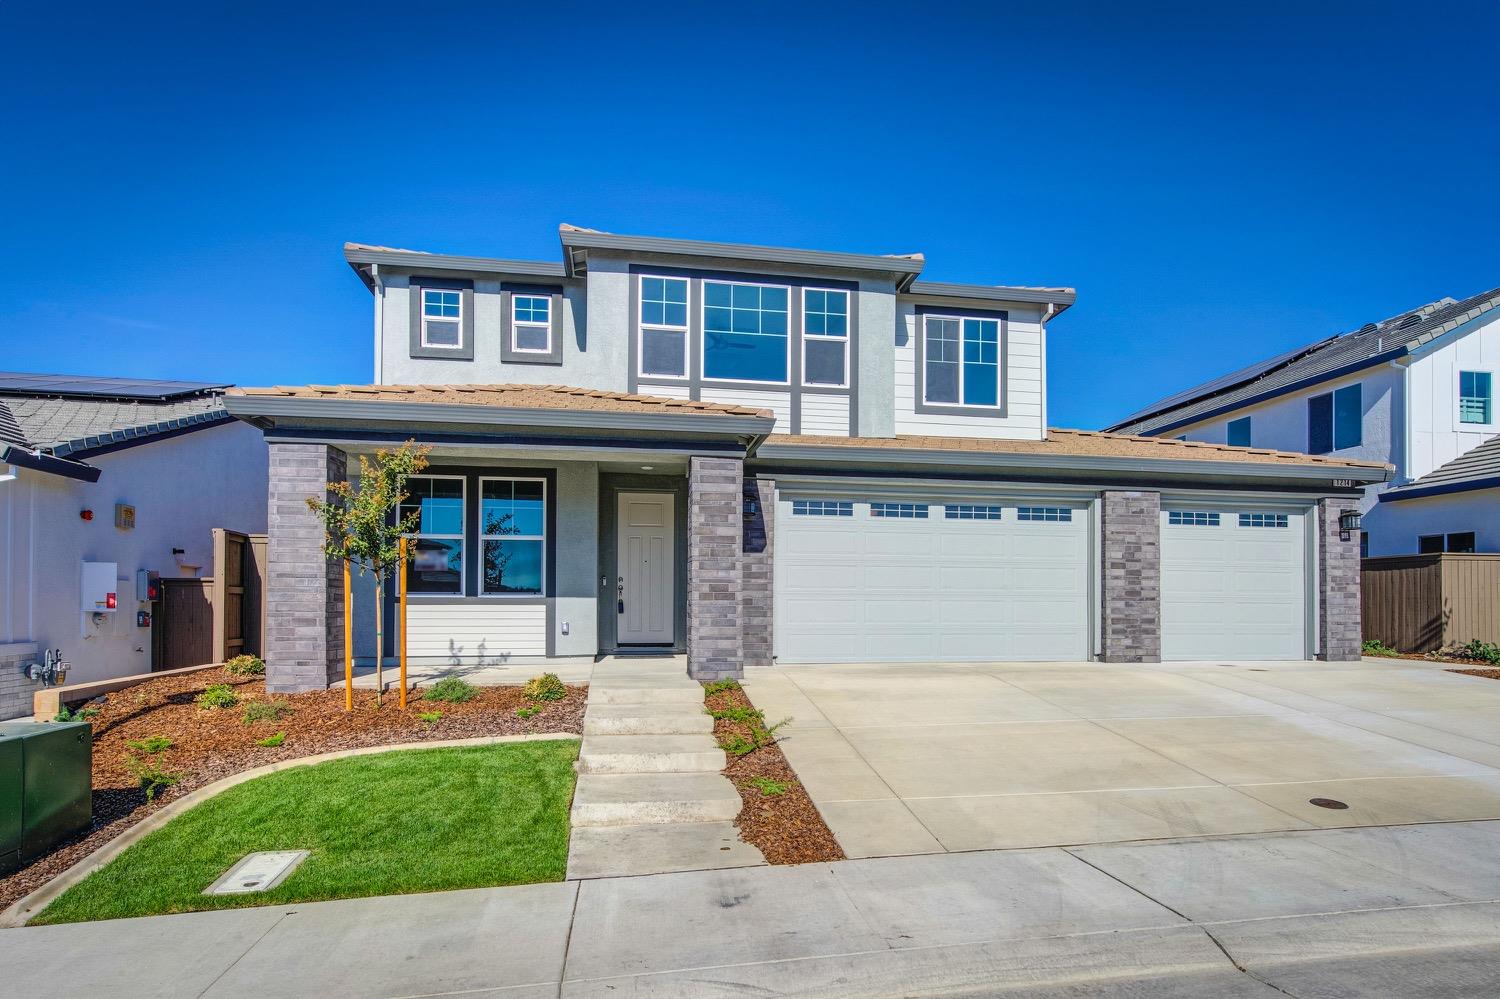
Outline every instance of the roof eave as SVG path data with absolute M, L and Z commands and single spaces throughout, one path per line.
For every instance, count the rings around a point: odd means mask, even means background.
M 49 474 L 86 482 L 98 482 L 102 469 L 85 463 L 56 457 L 37 451 L 31 451 L 15 445 L 0 445 L 0 462 Z
M 1424 486 L 1415 483 L 1384 492 L 1379 495 L 1378 501 L 1384 503 L 1419 499 L 1458 493 L 1500 488 L 1500 475 L 1441 483 Z
M 990 286 L 918 281 L 913 281 L 903 294 L 915 297 L 947 298 L 1004 303 L 1030 303 L 1055 306 L 1053 317 L 1060 314 L 1076 302 L 1076 290 L 1067 288 L 1048 289 L 1007 286 Z
M 560 237 L 567 276 L 575 276 L 579 259 L 578 250 L 602 249 L 669 255 L 722 258 L 892 274 L 897 276 L 898 290 L 904 291 L 926 263 L 919 257 L 887 256 L 820 251 L 615 234 L 563 228 Z
M 372 291 L 373 284 L 364 268 L 373 264 L 417 271 L 438 272 L 488 273 L 558 279 L 567 276 L 562 264 L 543 261 L 528 261 L 425 253 L 412 251 L 345 245 L 344 258 Z

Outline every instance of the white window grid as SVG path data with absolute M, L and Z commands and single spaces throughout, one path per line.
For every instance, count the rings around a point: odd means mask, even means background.
M 478 562 L 476 566 L 480 596 L 493 599 L 533 599 L 546 593 L 546 567 L 547 491 L 546 480 L 542 478 L 515 476 L 485 476 L 479 478 L 479 493 L 480 513 Z M 541 482 L 542 492 L 542 534 L 526 534 L 514 533 L 508 534 L 488 533 L 483 522 L 483 508 L 484 486 L 486 482 L 524 482 Z M 484 542 L 489 541 L 513 541 L 542 541 L 543 547 L 539 577 L 540 589 L 535 593 L 485 593 L 483 574 Z
M 927 504 L 892 502 L 871 502 L 870 507 L 871 516 L 877 518 L 904 519 L 927 519 L 929 514 Z
M 419 530 L 406 536 L 414 539 L 449 540 L 458 540 L 460 544 L 460 564 L 462 568 L 459 574 L 459 587 L 456 594 L 438 593 L 413 593 L 408 595 L 413 599 L 420 599 L 426 597 L 466 596 L 467 564 L 468 557 L 466 533 L 467 529 L 467 480 L 462 475 L 421 474 L 408 476 L 408 481 L 443 480 L 456 481 L 460 482 L 460 522 L 465 529 L 457 534 L 423 532 Z M 415 497 L 417 501 L 415 505 L 420 512 L 420 497 Z M 408 506 L 412 505 L 410 499 L 401 505 Z
M 688 345 L 689 325 L 686 317 L 691 306 L 691 281 L 686 278 L 655 274 L 639 274 L 637 278 L 637 297 L 641 305 L 639 310 L 641 317 L 637 332 L 637 374 L 641 377 L 685 381 L 689 380 L 688 359 Z M 645 371 L 645 336 L 648 331 L 671 334 L 677 337 L 681 351 L 681 374 L 666 374 Z M 669 303 L 663 300 L 663 322 L 645 322 L 645 283 L 648 279 L 680 283 L 684 289 L 685 303 Z M 669 304 L 684 304 L 684 321 L 681 325 L 665 322 L 665 306 Z
M 945 506 L 945 518 L 951 520 L 992 521 L 1000 521 L 1002 517 L 1002 507 L 995 505 L 961 504 L 950 504 Z
M 849 347 L 849 317 L 851 302 L 848 290 L 806 287 L 802 289 L 803 312 L 802 377 L 804 387 L 821 387 L 828 388 L 847 387 L 849 383 L 850 352 Z M 807 346 L 809 341 L 825 343 L 836 343 L 842 346 L 844 363 L 842 380 L 837 383 L 808 381 Z M 845 332 L 841 334 L 817 333 L 809 332 L 807 318 L 809 314 L 808 303 L 809 293 L 820 293 L 830 296 L 837 295 L 843 298 L 845 308 L 842 315 L 845 321 Z M 839 314 L 829 312 L 825 310 L 815 313 L 826 316 Z
M 1220 514 L 1216 512 L 1198 511 L 1175 511 L 1169 511 L 1169 525 L 1176 526 L 1191 526 L 1214 527 L 1220 526 Z
M 547 295 L 513 294 L 511 299 L 512 305 L 512 349 L 517 352 L 545 354 L 550 353 L 552 347 L 551 332 L 551 297 Z M 527 348 L 520 345 L 519 332 L 524 329 L 540 329 L 545 335 L 545 346 L 540 348 Z
M 1289 524 L 1288 514 L 1283 513 L 1239 513 L 1238 521 L 1240 528 L 1287 528 Z
M 421 341 L 423 348 L 438 349 L 462 349 L 463 341 L 462 292 L 458 290 L 422 288 L 421 292 L 422 296 L 422 320 Z M 452 344 L 431 343 L 428 336 L 428 326 L 430 321 L 451 322 L 455 324 L 457 331 L 457 342 Z
M 1072 522 L 1072 508 L 1060 507 L 1017 507 L 1017 520 L 1027 522 Z
M 826 516 L 853 517 L 853 502 L 838 500 L 794 500 L 792 513 L 797 516 Z
M 1459 423 L 1468 427 L 1491 425 L 1494 421 L 1493 409 L 1494 377 L 1493 372 L 1469 369 L 1460 371 L 1458 375 L 1459 387 Z M 1464 394 L 1463 387 L 1465 376 L 1469 376 L 1477 382 L 1478 375 L 1487 375 L 1489 382 L 1489 395 Z
M 921 317 L 923 324 L 923 356 L 916 359 L 922 367 L 923 404 L 948 407 L 994 410 L 1003 403 L 1004 386 L 1001 381 L 1000 359 L 1001 337 L 999 320 L 994 317 L 926 314 Z M 933 400 L 928 396 L 929 386 L 926 365 L 935 343 L 941 345 L 939 349 L 944 356 L 934 359 L 947 363 L 954 363 L 957 367 L 957 402 Z M 996 383 L 996 399 L 993 404 L 964 402 L 965 393 L 966 369 L 970 363 L 994 368 Z M 965 361 L 965 325 L 969 322 L 992 325 L 995 329 L 995 361 Z M 930 324 L 934 321 L 955 323 L 956 339 L 941 337 L 934 340 Z M 955 356 L 949 358 L 950 346 Z
M 708 284 L 725 285 L 732 287 L 753 287 L 759 289 L 780 289 L 786 292 L 786 332 L 784 336 L 786 357 L 785 361 L 787 376 L 780 380 L 743 379 L 709 376 L 706 372 L 707 355 L 706 346 L 699 349 L 699 374 L 702 379 L 720 383 L 736 383 L 789 385 L 791 372 L 791 349 L 790 304 L 793 287 L 769 283 L 717 280 L 707 280 L 702 283 L 704 289 L 700 294 L 700 337 L 706 339 L 709 334 L 707 321 L 708 299 L 706 288 Z M 736 334 L 774 337 L 783 335 L 757 332 L 753 334 Z M 774 311 L 763 309 L 757 306 L 757 312 Z M 732 305 L 729 311 L 735 311 Z

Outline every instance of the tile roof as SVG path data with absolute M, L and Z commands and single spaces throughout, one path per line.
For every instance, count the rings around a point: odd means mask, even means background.
M 1122 433 L 1154 434 L 1204 418 L 1220 410 L 1251 401 L 1304 382 L 1314 381 L 1387 355 L 1399 357 L 1500 306 L 1500 287 L 1458 301 L 1448 298 L 1272 358 L 1156 402 L 1107 429 Z
M 1410 483 L 1387 490 L 1381 494 L 1381 501 L 1405 499 L 1442 492 L 1461 491 L 1466 488 L 1487 488 L 1500 486 L 1500 434 Z
M 24 446 L 29 446 L 25 435 L 4 401 L 0 399 L 0 444 L 14 444 Z
M 221 392 L 215 392 L 163 402 L 131 400 L 0 396 L 0 406 L 12 416 L 13 431 L 0 416 L 0 440 L 32 449 L 39 449 L 60 457 L 126 441 L 141 441 L 198 424 L 226 421 L 230 418 L 223 405 Z
M 319 385 L 229 389 L 230 395 L 316 399 L 360 400 L 378 402 L 452 404 L 524 409 L 596 410 L 618 412 L 669 412 L 773 418 L 771 410 L 726 404 L 553 385 L 499 384 L 434 384 L 430 385 Z
M 771 444 L 923 450 L 979 454 L 1014 454 L 1155 459 L 1327 466 L 1331 468 L 1365 468 L 1390 470 L 1392 466 L 1377 462 L 1352 461 L 1258 448 L 1247 448 L 1146 436 L 1134 436 L 1102 432 L 1052 428 L 1044 441 L 899 435 L 892 438 L 858 438 L 800 435 L 771 435 L 766 443 Z

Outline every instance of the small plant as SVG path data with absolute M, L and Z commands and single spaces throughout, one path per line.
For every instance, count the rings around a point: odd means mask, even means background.
M 459 677 L 450 676 L 440 680 L 422 694 L 424 700 L 454 703 L 462 703 L 473 699 L 478 693 L 476 688 Z
M 767 797 L 774 797 L 784 795 L 794 782 L 785 782 L 762 776 L 758 776 L 750 779 L 749 783 Z
M 705 689 L 706 695 L 711 696 L 715 694 L 723 693 L 740 689 L 740 685 L 738 681 L 733 679 L 725 679 L 705 684 Z
M 210 684 L 196 697 L 196 702 L 205 710 L 229 709 L 238 703 L 239 698 L 229 684 Z
M 234 657 L 226 661 L 224 665 L 225 670 L 233 675 L 250 676 L 261 676 L 265 674 L 265 662 L 257 656 L 246 654 Z
M 1455 654 L 1461 657 L 1480 661 L 1495 665 L 1500 665 L 1500 645 L 1485 642 L 1475 639 L 1456 649 Z
M 442 713 L 439 709 L 434 711 L 418 713 L 417 717 L 423 722 L 430 725 L 434 724 L 442 718 Z
M 516 709 L 516 716 L 522 719 L 529 719 L 540 712 L 541 708 L 537 706 L 524 706 Z
M 729 708 L 710 711 L 711 716 L 717 720 L 725 720 L 749 725 L 764 724 L 764 713 L 757 709 L 746 706 L 737 706 Z
M 53 722 L 70 722 L 75 720 L 79 720 L 66 706 L 62 706 L 59 710 L 53 717 Z
M 281 746 L 285 740 L 286 735 L 286 731 L 279 731 L 271 735 L 257 741 L 257 745 L 266 748 L 273 748 Z
M 737 734 L 732 734 L 720 738 L 718 746 L 734 757 L 742 757 L 753 751 L 757 747 L 752 740 Z
M 767 727 L 762 721 L 748 722 L 749 736 L 733 734 L 720 737 L 719 746 L 735 757 L 744 756 L 753 751 L 772 745 L 776 740 L 774 736 L 777 731 L 790 722 L 792 718 L 786 718 L 775 724 Z
M 136 778 L 139 786 L 145 793 L 147 802 L 151 802 L 159 791 L 176 784 L 182 779 L 180 774 L 166 770 L 162 765 L 161 755 L 172 746 L 172 741 L 164 736 L 154 736 L 126 742 L 128 747 L 143 755 L 128 754 L 125 759 L 126 770 Z
M 1386 645 L 1378 639 L 1370 639 L 1362 642 L 1362 654 L 1367 656 L 1384 657 L 1392 657 L 1398 655 L 1397 650 Z
M 566 695 L 566 688 L 558 676 L 551 673 L 546 673 L 529 680 L 523 687 L 523 695 L 534 701 L 554 701 L 563 699 Z
M 284 701 L 268 701 L 266 702 L 252 702 L 245 707 L 242 717 L 244 725 L 250 725 L 263 721 L 276 721 L 292 710 Z
M 74 716 L 75 720 L 89 720 L 95 717 L 101 712 L 101 708 L 97 705 L 93 704 L 89 704 L 79 710 Z
M 169 738 L 162 736 L 152 736 L 137 740 L 127 740 L 126 745 L 130 748 L 142 753 L 153 755 L 162 753 L 173 746 L 173 741 Z

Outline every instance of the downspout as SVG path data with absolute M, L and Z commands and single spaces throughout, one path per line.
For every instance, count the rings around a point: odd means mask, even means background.
M 1047 357 L 1046 342 L 1046 324 L 1056 313 L 1055 303 L 1047 302 L 1042 313 L 1039 324 L 1040 337 L 1041 417 L 1040 423 L 1041 439 L 1046 440 L 1049 432 L 1048 415 Z
M 1402 370 L 1402 418 L 1403 422 L 1402 453 L 1395 480 L 1397 484 L 1408 482 L 1412 479 L 1409 473 L 1411 466 L 1414 445 L 1411 382 L 1411 364 L 1409 363 L 1399 365 Z
M 0 474 L 0 482 L 6 482 L 15 481 L 18 476 L 12 465 L 6 464 L 2 466 L 5 471 Z
M 383 350 L 384 312 L 385 308 L 384 297 L 385 291 L 378 264 L 370 264 L 376 310 L 375 327 L 374 384 L 383 384 Z

